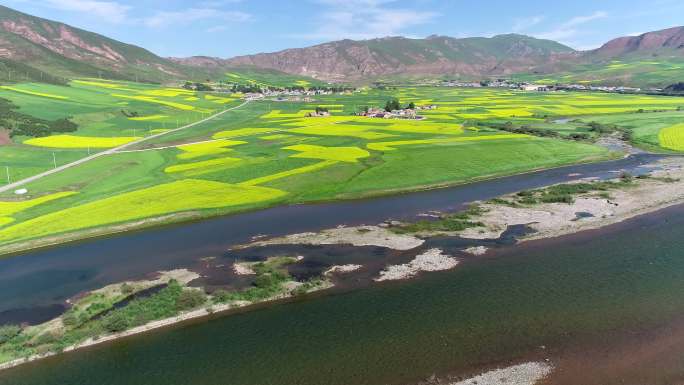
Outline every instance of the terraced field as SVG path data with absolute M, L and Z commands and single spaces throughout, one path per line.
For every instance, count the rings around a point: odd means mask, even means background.
M 674 126 L 683 115 L 678 109 L 684 99 L 625 95 L 578 93 L 548 94 L 486 89 L 405 88 L 388 91 L 364 89 L 351 95 L 323 95 L 310 102 L 257 101 L 196 126 L 157 138 L 26 185 L 29 194 L 18 196 L 11 192 L 0 194 L 0 246 L 47 237 L 83 234 L 133 222 L 141 226 L 160 218 L 167 221 L 218 215 L 282 204 L 358 197 L 458 183 L 573 163 L 604 159 L 617 155 L 586 141 L 573 141 L 498 130 L 506 122 L 558 132 L 561 137 L 586 130 L 586 122 L 600 120 L 663 119 L 655 129 L 657 146 L 659 129 Z M 53 117 L 71 114 L 80 124 L 77 132 L 40 138 L 15 138 L 17 144 L 0 147 L 0 154 L 13 154 L 6 163 L 13 170 L 33 159 L 46 160 L 37 154 L 67 153 L 82 156 L 85 148 L 101 148 L 168 129 L 237 103 L 231 96 L 199 94 L 173 88 L 86 79 L 74 82 L 71 87 L 17 85 L 30 92 L 65 96 L 66 100 L 0 89 L 0 97 L 10 98 L 24 110 Z M 420 111 L 425 120 L 376 119 L 352 115 L 367 106 L 378 107 L 394 96 L 403 104 L 438 105 L 435 109 Z M 663 146 L 673 150 L 680 130 L 672 133 L 663 130 Z M 305 117 L 306 113 L 324 105 L 333 113 L 325 117 Z M 627 126 L 639 138 L 638 129 Z M 47 103 L 62 109 L 62 115 Z M 16 154 L 33 154 L 25 159 Z

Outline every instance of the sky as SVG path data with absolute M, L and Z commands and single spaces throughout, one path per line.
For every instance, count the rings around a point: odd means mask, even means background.
M 580 50 L 595 48 L 615 37 L 642 33 L 684 24 L 684 0 L 568 0 L 564 1 L 514 0 L 219 0 L 184 1 L 180 0 L 1 0 L 3 5 L 34 15 L 59 21 L 148 49 L 159 55 L 181 57 L 199 55 L 227 57 L 308 46 L 339 39 L 366 39 L 389 36 L 420 38 L 435 34 L 457 37 L 486 36 L 508 33 L 516 33 L 555 40 Z

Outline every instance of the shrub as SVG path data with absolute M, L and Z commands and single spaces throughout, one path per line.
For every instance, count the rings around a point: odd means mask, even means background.
M 125 330 L 129 328 L 130 323 L 125 313 L 121 312 L 113 312 L 107 317 L 103 320 L 103 325 L 107 331 L 112 332 L 120 332 Z
M 2 325 L 4 326 L 0 326 L 0 345 L 5 343 L 12 339 L 19 334 L 22 330 L 20 326 L 16 325 Z
M 52 344 L 56 342 L 58 340 L 59 336 L 50 332 L 47 332 L 37 336 L 33 342 L 33 346 L 38 346 Z
M 207 299 L 206 294 L 201 290 L 187 289 L 182 291 L 176 300 L 176 310 L 184 310 L 194 308 L 199 306 L 205 303 Z
M 219 289 L 212 293 L 213 299 L 215 303 L 226 303 L 231 301 L 235 298 L 234 294 L 227 291 L 223 289 Z

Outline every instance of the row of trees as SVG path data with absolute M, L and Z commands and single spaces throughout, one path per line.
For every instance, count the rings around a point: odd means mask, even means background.
M 78 125 L 67 118 L 63 118 L 55 120 L 46 120 L 22 113 L 18 111 L 18 107 L 8 100 L 0 98 L 0 127 L 10 130 L 10 136 L 24 136 L 39 137 L 48 136 L 54 133 L 60 133 L 77 131 Z
M 184 89 L 199 91 L 214 91 L 214 89 L 210 86 L 204 83 L 195 82 L 191 82 L 187 81 L 183 86 Z
M 403 109 L 398 99 L 394 98 L 395 99 L 388 100 L 384 108 L 386 112 L 390 112 L 394 110 L 399 110 Z M 415 109 L 415 104 L 414 102 L 410 102 L 403 108 L 410 109 Z

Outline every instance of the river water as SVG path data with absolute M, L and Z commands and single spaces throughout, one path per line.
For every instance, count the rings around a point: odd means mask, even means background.
M 412 384 L 433 374 L 468 373 L 496 364 L 507 365 L 521 360 L 551 358 L 569 383 L 595 384 L 666 384 L 668 380 L 684 378 L 684 346 L 669 346 L 669 361 L 656 361 L 654 370 L 640 372 L 640 376 L 625 376 L 619 371 L 596 382 L 575 382 L 587 368 L 561 370 L 564 362 L 573 362 L 570 351 L 581 351 L 591 366 L 601 367 L 605 350 L 649 337 L 649 331 L 659 329 L 684 316 L 684 207 L 677 206 L 599 230 L 502 248 L 489 257 L 467 261 L 453 271 L 431 273 L 414 280 L 384 284 L 327 295 L 316 295 L 208 320 L 193 322 L 40 361 L 0 373 L 0 385 L 79 384 L 117 385 L 302 384 Z M 619 357 L 632 357 L 628 350 Z

